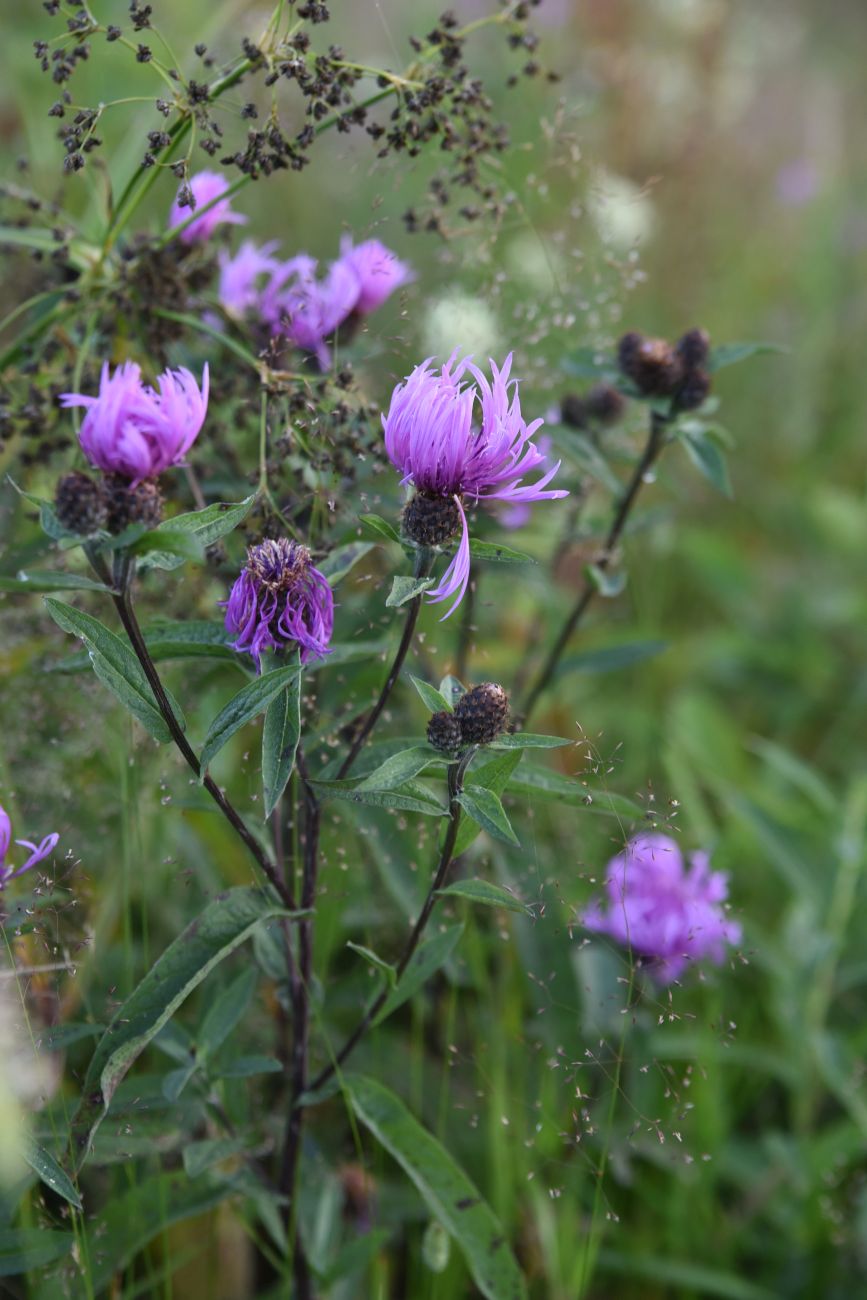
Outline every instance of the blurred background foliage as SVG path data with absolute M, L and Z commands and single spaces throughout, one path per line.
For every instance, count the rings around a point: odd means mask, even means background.
M 448 976 L 408 1018 L 367 1044 L 368 1071 L 401 1087 L 458 1154 L 504 1221 L 539 1298 L 853 1297 L 867 1285 L 864 852 L 867 619 L 863 353 L 867 318 L 867 155 L 862 68 L 867 12 L 857 0 L 543 0 L 540 61 L 561 75 L 508 87 L 505 43 L 482 32 L 473 56 L 502 101 L 514 145 L 497 163 L 513 200 L 498 230 L 455 219 L 451 237 L 406 232 L 400 216 L 420 200 L 427 164 L 379 164 L 362 138 L 331 136 L 305 171 L 251 186 L 239 201 L 253 236 L 330 258 L 342 231 L 375 232 L 415 266 L 418 280 L 370 322 L 353 355 L 372 401 L 385 402 L 392 383 L 426 353 L 463 345 L 497 356 L 514 347 L 525 409 L 540 413 L 576 386 L 561 364 L 577 347 L 610 345 L 627 327 L 673 336 L 698 323 L 717 341 L 764 338 L 785 350 L 725 371 L 715 385 L 732 435 L 732 501 L 714 492 L 676 447 L 666 456 L 626 542 L 627 590 L 617 601 L 599 601 L 572 654 L 661 641 L 665 650 L 609 672 L 604 653 L 563 676 L 533 724 L 583 741 L 562 763 L 584 772 L 597 808 L 608 789 L 653 806 L 689 847 L 704 846 L 730 875 L 733 909 L 747 936 L 738 958 L 624 1010 L 624 967 L 599 944 L 585 945 L 575 922 L 629 824 L 518 793 L 512 803 L 524 850 L 480 849 L 484 869 L 537 903 L 535 920 L 475 918 Z M 189 917 L 202 890 L 250 879 L 243 851 L 227 844 L 173 756 L 144 745 L 95 681 L 44 672 L 67 652 L 36 601 L 3 598 L 1 786 L 21 825 L 59 830 L 71 856 L 57 883 L 58 926 L 28 958 L 69 961 L 75 972 L 34 977 L 30 999 L 47 1020 L 101 1020 Z M 338 1221 L 408 1220 L 402 1253 L 384 1248 L 342 1295 L 437 1297 L 473 1294 L 460 1261 L 435 1258 L 420 1202 L 400 1197 L 393 1170 L 371 1152 L 366 1176 L 345 1142 L 307 1198 L 323 1242 Z M 356 1004 L 344 939 L 390 935 L 431 849 L 384 818 L 346 852 L 328 840 L 328 895 L 321 905 L 318 958 L 332 991 Z M 3 22 L 7 74 L 0 95 L 0 136 L 8 177 L 26 154 L 30 183 L 98 230 L 103 179 L 97 166 L 63 184 L 48 85 L 31 58 L 42 10 L 10 7 Z M 164 1233 L 121 1295 L 239 1296 L 253 1287 L 237 1223 L 224 1208 Z M 582 556 L 568 552 L 551 589 L 541 574 L 481 580 L 469 661 L 471 678 L 508 680 L 539 613 L 552 631 L 572 600 Z M 399 69 L 408 57 L 407 35 L 428 30 L 438 6 L 370 0 L 336 9 L 330 34 L 360 62 Z M 264 6 L 191 0 L 156 15 L 179 52 L 201 39 L 222 58 L 268 19 Z M 97 58 L 77 73 L 76 96 L 86 103 L 152 92 L 152 77 L 126 60 Z M 387 561 L 377 558 L 343 593 L 343 618 L 362 636 L 383 636 Z M 172 591 L 144 587 L 152 613 L 207 618 L 224 589 L 212 576 L 172 578 Z M 5 488 L 1 525 L 5 574 L 33 560 L 42 542 Z M 106 114 L 104 155 L 122 176 L 141 153 L 135 105 Z M 259 763 L 254 742 L 225 751 L 218 770 L 254 808 Z M 431 680 L 454 666 L 454 629 L 423 615 L 423 662 Z M 224 673 L 198 664 L 189 675 L 203 725 L 228 695 Z M 558 533 L 553 511 L 539 507 L 518 545 L 544 557 Z M 6 261 L 6 304 L 27 293 L 34 271 L 20 257 Z M 140 217 L 161 228 L 174 190 L 166 175 Z M 31 490 L 50 489 L 64 456 L 26 471 Z M 361 695 L 378 679 L 377 662 L 344 669 Z M 365 507 L 394 518 L 398 498 L 391 481 Z M 635 446 L 640 417 L 610 444 L 614 464 Z M 425 714 L 403 695 L 401 729 L 420 734 Z M 105 1190 L 133 1175 L 106 1159 Z M 15 439 L 0 450 L 0 469 L 16 473 Z M 391 900 L 383 912 L 370 898 L 371 872 Z M 136 1119 L 118 1148 L 152 1131 Z M 467 20 L 486 8 L 466 0 L 454 7 Z M 603 1150 L 609 1159 L 601 1190 L 594 1176 Z

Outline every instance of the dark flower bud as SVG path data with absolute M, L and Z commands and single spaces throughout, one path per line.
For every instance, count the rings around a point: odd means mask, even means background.
M 454 497 L 417 493 L 406 505 L 402 517 L 402 528 L 407 537 L 423 546 L 433 546 L 443 544 L 455 536 L 460 529 L 462 521 L 460 509 Z
M 476 686 L 466 692 L 456 704 L 454 715 L 460 726 L 463 743 L 481 745 L 492 743 L 506 729 L 509 717 L 509 703 L 507 695 L 499 684 L 488 682 Z
M 676 346 L 676 350 L 686 369 L 691 370 L 703 367 L 707 361 L 710 350 L 710 336 L 706 330 L 699 328 L 693 328 L 686 332 L 679 340 Z
M 562 423 L 576 429 L 583 429 L 587 427 L 587 418 L 588 414 L 586 404 L 583 398 L 575 394 L 569 394 L 562 399 L 560 413 Z
M 55 509 L 59 521 L 68 531 L 85 536 L 93 534 L 106 526 L 108 513 L 105 491 L 102 483 L 93 480 L 86 474 L 79 471 L 74 471 L 59 479 L 55 495 Z
M 711 377 L 705 370 L 695 369 L 688 372 L 677 394 L 677 407 L 683 411 L 692 410 L 701 406 L 707 398 L 711 390 Z
M 446 753 L 455 753 L 460 749 L 463 742 L 461 723 L 455 715 L 446 711 L 438 711 L 431 716 L 427 729 L 427 739 L 434 748 Z
M 684 366 L 680 357 L 666 340 L 659 338 L 647 338 L 636 332 L 630 332 L 622 337 L 618 346 L 618 359 L 622 372 L 634 382 L 639 391 L 646 396 L 669 396 L 676 390 L 683 377 Z
M 590 418 L 601 424 L 610 425 L 619 421 L 623 416 L 626 405 L 626 400 L 622 394 L 610 384 L 599 382 L 591 388 L 585 399 L 586 410 Z
M 108 514 L 108 530 L 116 536 L 132 525 L 141 524 L 150 530 L 160 523 L 163 513 L 163 499 L 156 479 L 145 479 L 133 487 L 129 480 L 118 474 L 106 474 L 104 480 Z

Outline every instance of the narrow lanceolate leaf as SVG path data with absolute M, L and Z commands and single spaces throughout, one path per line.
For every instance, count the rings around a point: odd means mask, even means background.
M 740 362 L 759 354 L 776 353 L 781 353 L 786 350 L 779 346 L 768 342 L 737 342 L 722 345 L 712 348 L 707 364 L 707 368 L 711 373 Z
M 36 1229 L 10 1229 L 0 1230 L 0 1277 L 14 1276 L 47 1266 L 66 1255 L 75 1243 L 75 1235 L 71 1232 L 56 1231 L 40 1228 Z
M 448 809 L 433 797 L 421 784 L 410 781 L 397 790 L 372 790 L 360 788 L 351 782 L 333 781 L 313 782 L 322 799 L 335 798 L 346 801 L 370 806 L 417 812 L 427 815 L 444 817 L 448 815 Z
M 209 1006 L 196 1035 L 196 1056 L 207 1058 L 213 1055 L 232 1032 L 247 1012 L 258 978 L 258 968 L 252 963 L 236 977 Z
M 345 1089 L 357 1118 L 403 1169 L 417 1189 L 431 1212 L 449 1233 L 463 1254 L 474 1281 L 486 1300 L 524 1300 L 526 1292 L 523 1276 L 496 1217 L 466 1174 L 445 1149 L 413 1116 L 397 1096 L 377 1081 L 350 1073 L 344 1080 Z
M 359 790 L 387 791 L 396 789 L 419 774 L 428 766 L 435 763 L 443 764 L 443 757 L 429 747 L 414 747 L 393 755 L 388 758 L 355 787 Z
M 72 1125 L 78 1168 L 87 1158 L 92 1137 L 102 1120 L 118 1085 L 143 1050 L 208 973 L 250 936 L 261 921 L 290 914 L 269 895 L 256 888 L 236 888 L 216 897 L 165 951 L 119 1010 L 94 1051 L 82 1089 L 82 1099 Z
M 594 586 L 601 596 L 608 598 L 613 598 L 619 596 L 625 588 L 627 579 L 625 572 L 621 570 L 612 572 L 595 564 L 587 564 L 584 569 L 585 578 Z
M 449 959 L 463 933 L 464 925 L 459 924 L 450 927 L 422 943 L 413 956 L 395 988 L 391 993 L 376 1017 L 375 1024 L 379 1025 L 418 991 Z
M 44 1148 L 30 1138 L 26 1138 L 22 1145 L 22 1154 L 27 1163 L 33 1170 L 44 1184 L 78 1210 L 82 1210 L 82 1203 L 78 1192 L 68 1175 L 53 1156 Z
M 366 531 L 386 540 L 403 544 L 400 535 L 391 523 L 376 514 L 364 514 L 359 516 L 359 520 Z
M 102 592 L 110 592 L 111 588 L 84 575 L 72 573 L 32 570 L 21 570 L 16 577 L 0 577 L 0 591 L 17 592 L 31 591 L 36 592 L 49 592 L 63 590 L 82 590 Z
M 504 734 L 488 747 L 494 749 L 521 750 L 526 748 L 549 749 L 570 745 L 575 742 L 567 738 L 529 733 L 519 732 L 514 734 Z
M 445 701 L 448 709 L 452 710 L 459 700 L 466 692 L 466 688 L 460 680 L 451 674 L 447 674 L 441 681 L 439 687 L 439 694 Z
M 400 607 L 421 594 L 434 584 L 434 579 L 430 577 L 424 578 L 415 578 L 403 575 L 396 575 L 393 580 L 392 588 L 385 602 L 386 606 L 392 608 Z
M 166 556 L 181 562 L 186 559 L 201 559 L 203 546 L 194 533 L 190 531 L 168 529 L 161 525 L 156 528 L 145 532 L 129 547 L 131 553 L 143 559 L 153 556 L 150 567 L 175 567 L 175 564 L 165 565 Z
M 243 687 L 221 711 L 210 725 L 201 756 L 201 772 L 202 780 L 211 761 L 235 733 L 265 710 L 277 696 L 300 672 L 300 667 L 297 663 L 273 670 L 257 678 Z
M 19 495 L 39 510 L 40 524 L 44 532 L 53 540 L 83 543 L 86 539 L 73 533 L 61 524 L 57 516 L 52 502 L 21 489 L 9 475 L 7 480 Z
M 264 815 L 266 820 L 270 817 L 281 797 L 293 770 L 301 729 L 300 707 L 301 703 L 301 676 L 299 672 L 269 704 L 265 714 L 262 748 L 262 772 L 264 799 Z
M 384 975 L 390 987 L 395 988 L 397 980 L 395 967 L 380 957 L 370 948 L 348 941 L 346 946 L 356 953 L 377 970 Z
M 85 644 L 95 674 L 131 712 L 157 741 L 167 744 L 171 739 L 171 734 L 158 706 L 149 684 L 134 654 L 121 639 L 93 617 L 61 601 L 46 596 L 45 604 L 52 618 L 62 629 L 79 637 Z M 169 694 L 169 700 L 178 723 L 184 729 L 185 723 L 180 708 Z
M 410 680 L 426 707 L 432 713 L 440 711 L 453 712 L 453 706 L 450 699 L 443 693 L 422 680 L 410 674 Z
M 517 766 L 521 763 L 523 750 L 512 750 L 495 756 L 480 766 L 471 768 L 466 777 L 467 786 L 477 787 L 481 786 L 497 795 L 501 795 L 508 785 Z M 454 857 L 458 857 L 476 838 L 481 830 L 479 823 L 469 817 L 463 817 L 460 822 L 454 849 Z
M 338 547 L 325 558 L 321 563 L 317 563 L 318 570 L 325 576 L 332 587 L 338 584 L 352 569 L 356 564 L 375 548 L 376 543 L 370 542 L 357 541 Z
M 495 544 L 475 539 L 470 539 L 470 554 L 473 559 L 513 564 L 537 564 L 536 560 L 526 554 L 503 545 Z
M 692 431 L 681 434 L 681 440 L 690 458 L 699 470 L 718 491 L 729 497 L 733 495 L 725 454 L 717 442 L 709 434 Z
M 493 837 L 504 842 L 517 845 L 519 842 L 511 826 L 499 797 L 492 791 L 480 786 L 468 787 L 457 797 L 457 801 L 468 815 Z
M 187 557 L 172 549 L 177 543 L 177 534 L 186 534 L 199 549 L 203 549 L 234 530 L 243 520 L 252 508 L 256 498 L 255 493 L 236 503 L 215 503 L 201 510 L 181 515 L 165 521 L 147 537 L 154 537 L 154 546 L 140 561 L 139 568 L 157 568 L 168 570 L 179 567 Z M 160 548 L 157 544 L 160 533 L 174 538 L 173 543 Z
M 489 881 L 478 879 L 470 879 L 456 882 L 437 893 L 441 897 L 456 897 L 487 906 L 503 908 L 518 913 L 527 913 L 529 909 L 509 892 L 501 887 Z

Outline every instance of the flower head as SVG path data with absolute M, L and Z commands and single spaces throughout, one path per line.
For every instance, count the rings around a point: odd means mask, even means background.
M 226 607 L 225 626 L 235 638 L 234 649 L 250 653 L 261 672 L 261 656 L 264 651 L 291 645 L 299 646 L 302 663 L 327 654 L 333 628 L 333 595 L 327 580 L 312 564 L 307 548 L 285 538 L 269 539 L 249 548 L 247 562 L 233 586 L 228 600 L 220 603 Z
M 355 274 L 359 287 L 358 297 L 352 309 L 365 316 L 380 307 L 394 291 L 414 278 L 411 269 L 380 241 L 373 239 L 354 246 L 351 236 L 345 235 L 341 240 L 339 264 L 346 266 Z
M 226 312 L 235 317 L 240 318 L 258 309 L 264 287 L 281 265 L 273 256 L 278 246 L 276 241 L 260 246 L 249 240 L 245 240 L 236 254 L 231 256 L 221 248 L 219 256 L 219 281 L 218 296 Z
M 688 869 L 678 846 L 671 838 L 660 834 L 641 834 L 632 839 L 621 853 L 609 861 L 606 880 L 607 908 L 594 903 L 582 916 L 585 928 L 607 935 L 652 963 L 652 975 L 663 984 L 676 979 L 690 961 L 709 959 L 719 965 L 724 959 L 726 945 L 740 942 L 741 926 L 727 918 L 722 905 L 727 896 L 727 874 L 710 870 L 708 854 L 699 851 L 691 855 Z
M 82 406 L 88 409 L 79 434 L 82 448 L 90 463 L 106 472 L 119 474 L 137 483 L 181 462 L 198 435 L 207 411 L 209 383 L 208 365 L 204 367 L 201 391 L 188 369 L 167 370 L 157 379 L 158 391 L 142 384 L 140 367 L 131 361 L 117 367 L 112 375 L 107 363 L 103 364 L 98 397 L 75 393 L 62 394 L 61 401 L 64 407 Z
M 510 353 L 501 369 L 491 360 L 492 383 L 469 359 L 458 360 L 456 352 L 440 370 L 431 369 L 431 358 L 420 365 L 393 392 L 388 412 L 383 418 L 386 452 L 406 483 L 411 483 L 422 496 L 454 499 L 459 509 L 461 537 L 456 554 L 438 586 L 428 594 L 434 603 L 456 597 L 448 613 L 452 613 L 463 597 L 469 579 L 470 551 L 464 504 L 488 500 L 522 503 L 567 496 L 566 490 L 545 489 L 559 468 L 559 462 L 546 467 L 544 454 L 531 439 L 543 422 L 540 418 L 527 425 L 522 416 L 516 381 L 509 382 L 512 358 Z M 545 470 L 535 483 L 524 483 L 525 476 L 538 469 Z
M 6 863 L 6 857 L 12 842 L 12 830 L 11 821 L 4 808 L 0 805 L 0 891 L 11 880 L 21 875 L 49 855 L 57 844 L 59 837 L 56 832 L 44 837 L 38 846 L 26 840 L 14 840 L 16 844 L 29 850 L 29 855 L 23 864 L 16 869 Z
M 358 300 L 360 289 L 359 279 L 353 267 L 342 260 L 332 263 L 323 279 L 316 278 L 317 261 L 303 254 L 278 265 L 262 295 L 260 306 L 262 316 L 273 330 L 284 335 L 298 348 L 314 354 L 324 369 L 330 362 L 330 352 L 325 342 L 353 310 Z
M 177 238 L 187 245 L 207 241 L 219 224 L 246 224 L 246 216 L 231 211 L 231 199 L 218 199 L 229 188 L 228 180 L 221 174 L 205 170 L 192 177 L 188 184 L 182 187 L 171 208 L 169 218 L 170 229 L 184 222 L 192 212 L 215 199 L 219 200 L 199 217 L 189 223 Z M 188 199 L 185 203 L 181 203 L 182 198 Z M 193 202 L 188 202 L 191 193 Z

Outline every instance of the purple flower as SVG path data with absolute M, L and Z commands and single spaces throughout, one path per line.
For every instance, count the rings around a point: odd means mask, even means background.
M 661 984 L 675 981 L 689 962 L 708 959 L 719 965 L 724 960 L 726 945 L 741 942 L 741 927 L 728 919 L 722 905 L 728 894 L 726 873 L 710 871 L 708 853 L 692 853 L 688 870 L 677 844 L 667 836 L 647 833 L 632 838 L 623 852 L 609 861 L 606 880 L 607 909 L 595 903 L 582 915 L 585 928 L 607 935 L 650 962 L 652 974 Z
M 353 310 L 359 298 L 360 282 L 355 270 L 343 260 L 332 263 L 322 281 L 316 278 L 317 261 L 302 254 L 283 263 L 279 263 L 261 298 L 260 311 L 265 321 L 274 332 L 283 334 L 296 346 L 315 355 L 324 370 L 330 362 L 330 351 L 325 342 Z
M 38 846 L 26 840 L 15 840 L 16 844 L 31 851 L 24 864 L 16 869 L 4 862 L 12 841 L 12 830 L 11 821 L 4 808 L 0 805 L 0 891 L 11 880 L 21 875 L 48 856 L 57 844 L 59 837 L 56 832 L 45 837 Z
M 224 194 L 229 187 L 224 175 L 206 170 L 194 175 L 187 186 L 183 186 L 171 208 L 169 216 L 170 230 L 185 221 L 193 211 Z M 208 240 L 219 224 L 245 224 L 248 218 L 232 211 L 230 199 L 221 199 L 187 226 L 178 237 L 183 243 L 190 245 Z M 181 206 L 179 200 L 186 189 L 192 192 L 194 203 Z
M 333 630 L 333 595 L 327 580 L 311 563 L 308 548 L 284 538 L 268 539 L 248 549 L 247 563 L 233 586 L 228 601 L 219 602 L 226 608 L 225 624 L 227 631 L 235 637 L 233 649 L 250 653 L 261 673 L 261 656 L 264 651 L 291 645 L 299 646 L 302 662 L 326 655 Z
M 373 312 L 398 288 L 414 278 L 412 270 L 390 250 L 378 240 L 368 240 L 354 247 L 351 235 L 344 235 L 341 241 L 339 262 L 350 268 L 354 272 L 359 284 L 359 295 L 352 309 L 363 315 Z
M 221 304 L 230 315 L 241 318 L 249 312 L 258 310 L 265 285 L 278 269 L 280 264 L 272 255 L 279 246 L 276 241 L 258 247 L 253 241 L 245 240 L 235 255 L 231 256 L 224 250 L 220 250 L 219 259 L 220 272 L 218 294 Z
M 74 393 L 63 394 L 60 401 L 64 407 L 84 406 L 87 410 L 79 435 L 82 448 L 91 464 L 108 473 L 116 473 L 128 478 L 135 484 L 181 462 L 198 435 L 207 411 L 209 380 L 208 365 L 204 367 L 201 392 L 191 372 L 185 369 L 167 370 L 157 379 L 158 391 L 142 384 L 140 367 L 136 363 L 126 362 L 117 367 L 112 375 L 106 362 L 102 368 L 98 397 Z
M 566 490 L 544 490 L 559 468 L 560 461 L 547 469 L 533 485 L 521 482 L 527 474 L 544 466 L 544 456 L 530 439 L 543 422 L 540 418 L 528 425 L 522 417 L 516 381 L 509 383 L 512 355 L 508 356 L 501 370 L 490 361 L 493 383 L 468 359 L 458 360 L 456 351 L 439 371 L 431 369 L 431 358 L 416 367 L 407 379 L 394 390 L 388 412 L 383 418 L 386 452 L 406 483 L 411 483 L 420 495 L 453 499 L 460 515 L 461 536 L 458 549 L 438 586 L 427 594 L 433 603 L 456 597 L 445 618 L 454 612 L 463 597 L 469 580 L 470 548 L 464 505 L 490 499 L 515 504 L 567 496 Z
M 529 522 L 531 515 L 531 505 L 527 502 L 521 502 L 503 507 L 499 514 L 500 521 L 505 528 L 511 531 L 523 527 Z M 545 461 L 549 459 L 553 444 L 551 437 L 546 434 L 538 439 L 538 449 Z M 545 420 L 551 419 L 550 415 L 546 414 Z

